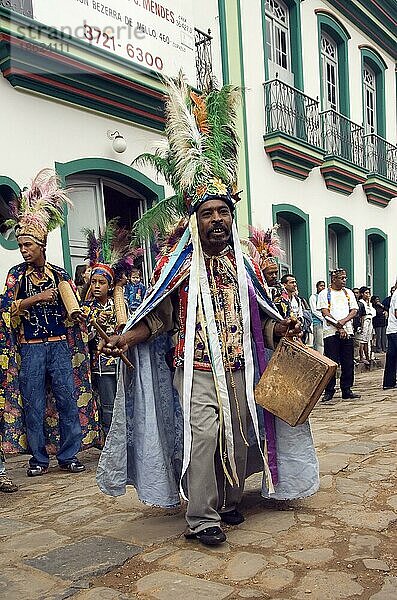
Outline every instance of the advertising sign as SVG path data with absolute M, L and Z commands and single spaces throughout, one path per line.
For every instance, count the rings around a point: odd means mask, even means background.
M 181 68 L 192 84 L 196 84 L 194 30 L 192 9 L 193 3 L 180 0 L 163 0 L 159 2 L 152 0 L 108 0 L 101 2 L 94 0 L 30 0 L 33 19 L 38 22 L 81 40 L 92 46 L 129 61 L 133 66 L 142 67 L 169 76 L 175 76 Z M 15 1 L 12 9 L 22 12 Z

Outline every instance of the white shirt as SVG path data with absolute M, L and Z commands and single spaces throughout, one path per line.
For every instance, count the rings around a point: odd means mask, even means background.
M 303 309 L 301 300 L 294 295 L 293 295 L 291 299 L 290 300 L 290 304 L 291 310 L 295 315 L 296 317 L 301 318 L 303 317 Z
M 332 317 L 337 321 L 345 318 L 352 309 L 358 309 L 357 301 L 352 291 L 348 287 L 341 290 L 325 289 L 321 291 L 318 298 L 317 307 L 318 310 L 325 309 L 329 309 Z M 323 337 L 325 338 L 336 334 L 337 328 L 324 319 L 323 324 Z M 353 326 L 352 319 L 345 324 L 344 329 L 349 335 L 353 335 Z M 328 294 L 329 290 L 331 295 L 329 307 Z
M 365 312 L 365 318 L 369 318 L 371 319 L 376 315 L 376 311 L 374 307 L 373 307 L 371 303 L 367 303 L 365 300 L 361 299 L 358 301 L 364 306 Z
M 309 303 L 311 311 L 313 316 L 317 317 L 322 323 L 323 319 L 321 311 L 317 310 L 317 305 L 319 293 L 313 293 L 310 297 L 309 299 Z
M 397 304 L 397 289 L 393 294 L 391 299 L 388 319 L 386 331 L 386 334 L 390 334 L 397 333 L 397 320 L 396 316 Z

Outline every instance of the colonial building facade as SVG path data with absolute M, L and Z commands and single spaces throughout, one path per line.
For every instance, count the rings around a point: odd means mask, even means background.
M 199 89 L 210 69 L 220 81 L 244 87 L 240 125 L 241 149 L 239 185 L 243 192 L 239 210 L 239 227 L 244 237 L 249 223 L 266 227 L 278 221 L 286 254 L 279 270 L 296 274 L 302 295 L 309 295 L 317 279 L 328 279 L 329 270 L 338 265 L 348 269 L 349 285 L 370 285 L 374 293 L 384 296 L 397 275 L 397 235 L 396 60 L 397 56 L 396 11 L 395 0 L 203 0 L 199 3 L 176 0 L 102 3 L 91 0 L 0 0 L 0 85 L 2 144 L 0 174 L 0 274 L 3 278 L 9 266 L 19 260 L 14 235 L 4 227 L 10 201 L 41 167 L 53 166 L 69 190 L 75 207 L 67 215 L 65 227 L 49 237 L 48 258 L 72 271 L 84 258 L 83 226 L 97 228 L 116 215 L 128 227 L 152 203 L 172 192 L 149 170 L 130 165 L 139 153 L 152 150 L 164 127 L 161 74 L 174 75 L 180 66 Z
M 245 87 L 245 137 L 249 188 L 249 215 L 255 225 L 265 226 L 278 221 L 286 253 L 281 270 L 295 273 L 302 293 L 309 296 L 317 279 L 328 279 L 330 270 L 339 265 L 348 270 L 348 285 L 369 285 L 373 292 L 383 297 L 396 280 L 397 241 L 395 225 L 397 216 L 396 77 L 397 39 L 397 6 L 395 0 L 328 0 L 250 0 L 250 2 L 219 2 L 220 7 L 224 76 L 233 80 L 232 68 L 237 69 Z M 239 44 L 232 43 L 230 37 L 237 29 Z

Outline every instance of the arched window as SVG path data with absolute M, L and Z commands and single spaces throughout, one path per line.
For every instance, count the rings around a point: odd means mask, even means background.
M 366 243 L 367 265 L 367 284 L 373 294 L 378 295 L 382 298 L 386 297 L 388 292 L 388 284 L 387 261 L 388 254 L 387 241 L 387 235 L 379 229 L 373 228 L 366 230 Z
M 350 114 L 349 81 L 348 52 L 348 43 L 350 36 L 344 27 L 331 15 L 321 10 L 316 10 L 318 25 L 318 35 L 320 66 L 320 81 L 321 105 L 323 111 L 332 110 L 337 112 L 349 118 Z
M 273 222 L 281 225 L 278 232 L 281 237 L 281 242 L 286 253 L 286 257 L 281 266 L 282 271 L 287 269 L 295 275 L 301 295 L 308 298 L 311 293 L 311 273 L 310 250 L 309 216 L 298 208 L 288 204 L 273 205 Z
M 10 209 L 10 203 L 19 195 L 20 191 L 19 187 L 11 178 L 0 176 L 0 245 L 6 249 L 13 250 L 19 248 L 15 236 L 14 229 L 5 225 L 6 221 L 11 218 Z
M 322 33 L 321 38 L 321 52 L 322 74 L 322 93 L 324 110 L 328 110 L 331 109 L 339 112 L 339 88 L 338 65 L 338 51 L 336 42 L 331 37 L 325 33 Z
M 365 133 L 376 133 L 377 129 L 376 100 L 376 77 L 374 72 L 368 65 L 364 64 L 363 75 L 363 92 L 364 114 L 364 125 Z
M 345 269 L 347 274 L 347 287 L 353 287 L 354 283 L 354 269 L 353 246 L 353 228 L 351 224 L 339 217 L 330 217 L 325 219 L 326 243 L 326 249 L 327 271 L 329 277 L 331 271 L 338 267 Z
M 385 71 L 387 66 L 381 57 L 375 51 L 368 47 L 360 46 L 362 61 L 363 99 L 363 119 L 366 134 L 376 134 L 384 138 L 386 137 L 385 91 Z
M 266 78 L 270 80 L 278 77 L 282 82 L 299 89 L 303 90 L 303 78 L 301 32 L 300 0 L 263 0 L 262 9 L 265 61 Z
M 88 174 L 77 175 L 66 178 L 67 192 L 74 206 L 68 213 L 68 230 L 71 262 L 73 272 L 78 264 L 82 263 L 86 254 L 86 237 L 82 228 L 94 229 L 97 233 L 110 219 L 117 218 L 120 226 L 130 230 L 135 222 L 146 208 L 146 199 L 133 189 L 107 177 L 100 177 Z
M 291 227 L 289 222 L 285 219 L 279 216 L 278 219 L 278 223 L 281 227 L 278 229 L 278 233 L 280 240 L 280 245 L 284 252 L 283 258 L 279 260 L 279 270 L 280 278 L 284 275 L 292 271 L 292 260 Z
M 333 270 L 335 270 L 338 266 L 338 260 L 337 256 L 338 252 L 337 235 L 335 231 L 330 227 L 328 229 L 328 271 L 329 277 Z
M 280 0 L 265 0 L 266 26 L 266 43 L 268 60 L 284 70 L 291 72 L 291 51 L 289 25 L 289 14 L 287 6 Z
M 120 225 L 130 229 L 132 225 L 147 207 L 164 198 L 164 187 L 157 184 L 134 168 L 114 160 L 99 158 L 85 158 L 64 163 L 56 163 L 57 172 L 63 185 L 70 188 L 69 192 L 75 207 L 68 212 L 62 232 L 62 239 L 65 269 L 70 273 L 74 272 L 75 265 L 81 263 L 85 250 L 85 239 L 81 231 L 83 227 L 97 229 L 113 218 L 118 216 Z M 146 257 L 144 263 L 145 277 L 151 268 L 151 257 L 150 248 L 147 248 Z

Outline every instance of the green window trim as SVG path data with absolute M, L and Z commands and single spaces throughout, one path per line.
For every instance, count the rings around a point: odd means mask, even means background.
M 381 229 L 375 228 L 365 229 L 366 268 L 367 280 L 366 284 L 369 285 L 368 276 L 369 267 L 368 260 L 369 239 L 373 242 L 374 260 L 374 274 L 371 293 L 374 295 L 379 295 L 381 300 L 387 296 L 389 292 L 388 279 L 388 267 L 387 263 L 388 251 L 388 236 Z
M 371 48 L 360 46 L 361 58 L 361 71 L 363 75 L 364 67 L 366 64 L 374 71 L 376 80 L 376 123 L 377 127 L 376 134 L 386 139 L 386 118 L 385 95 L 385 72 L 387 66 L 383 59 Z M 362 90 L 363 122 L 365 122 L 365 110 L 364 87 L 363 83 Z
M 66 186 L 66 178 L 73 175 L 89 174 L 100 176 L 106 176 L 112 179 L 133 187 L 148 198 L 150 202 L 156 202 L 162 200 L 165 196 L 164 187 L 154 182 L 150 178 L 128 165 L 110 159 L 100 158 L 84 158 L 73 160 L 65 163 L 55 162 L 55 168 L 57 173 L 63 186 Z M 64 263 L 64 267 L 72 276 L 72 270 L 69 239 L 67 223 L 67 209 L 65 209 L 65 221 L 64 225 L 61 229 L 61 234 Z
M 218 0 L 219 24 L 220 34 L 221 56 L 222 72 L 223 82 L 224 86 L 230 82 L 229 64 L 228 55 L 229 57 L 228 44 L 227 30 L 226 21 L 226 13 L 225 0 Z
M 294 75 L 294 87 L 302 91 L 304 90 L 304 80 L 303 71 L 302 48 L 301 19 L 300 0 L 283 0 L 289 10 L 289 20 L 290 26 L 289 30 L 290 36 L 291 68 Z M 268 65 L 268 59 L 266 49 L 266 17 L 265 13 L 264 0 L 261 0 L 262 34 L 265 81 L 269 80 Z
M 4 176 L 0 176 L 0 186 L 5 186 L 12 190 L 13 193 L 17 196 L 19 196 L 21 190 L 17 183 L 12 179 L 8 177 Z M 18 244 L 17 240 L 7 240 L 0 232 L 0 246 L 7 250 L 14 250 L 18 249 Z
M 310 234 L 309 215 L 305 213 L 300 209 L 290 204 L 280 204 L 272 206 L 273 223 L 277 224 L 279 216 L 290 223 L 291 230 L 292 270 L 297 280 L 300 293 L 304 298 L 309 298 L 312 292 L 311 264 L 310 243 Z
M 323 84 L 323 73 L 321 55 L 321 37 L 322 31 L 326 33 L 336 42 L 338 49 L 339 109 L 341 114 L 350 119 L 350 99 L 349 76 L 348 43 L 351 36 L 342 24 L 337 21 L 335 17 L 322 11 L 316 10 L 318 29 L 318 45 L 319 61 L 320 83 L 320 89 L 321 107 L 324 111 Z
M 242 87 L 241 117 L 239 133 L 241 144 L 239 176 L 240 184 L 245 193 L 246 202 L 242 202 L 238 214 L 238 223 L 244 225 L 252 222 L 251 192 L 248 137 L 244 61 L 243 36 L 242 27 L 241 4 L 240 0 L 218 0 L 219 23 L 223 84 L 231 83 Z M 228 43 L 228 34 L 234 43 Z
M 338 266 L 347 270 L 347 287 L 351 288 L 354 287 L 354 247 L 353 226 L 345 220 L 339 217 L 334 216 L 325 218 L 325 231 L 326 253 L 326 273 L 328 278 L 329 268 L 329 247 L 328 238 L 329 228 L 332 228 L 335 232 L 337 236 L 337 244 L 338 242 L 337 252 Z

